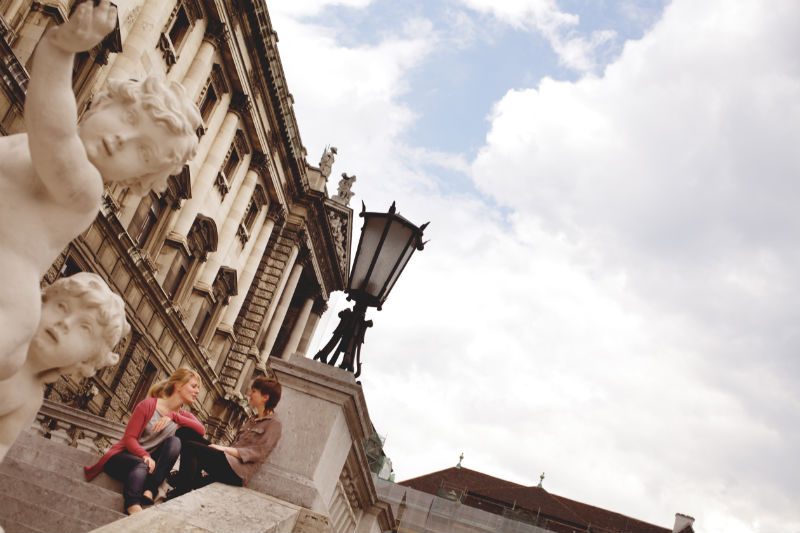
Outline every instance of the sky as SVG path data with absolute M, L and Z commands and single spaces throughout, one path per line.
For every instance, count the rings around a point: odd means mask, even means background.
M 463 451 L 463 466 L 529 486 L 545 471 L 544 487 L 551 492 L 671 528 L 676 511 L 694 516 L 698 533 L 800 533 L 800 311 L 800 213 L 796 181 L 800 170 L 800 3 L 790 0 L 617 0 L 269 0 L 269 8 L 309 163 L 316 164 L 327 144 L 339 148 L 328 190 L 334 193 L 341 172 L 357 175 L 351 207 L 383 212 L 396 200 L 399 212 L 418 225 L 428 221 L 425 250 L 414 255 L 381 312 L 370 311 L 375 326 L 367 332 L 361 379 L 372 419 L 401 480 L 454 466 Z M 312 348 L 325 341 L 346 301 L 336 292 Z M 355 217 L 354 246 L 361 230 Z

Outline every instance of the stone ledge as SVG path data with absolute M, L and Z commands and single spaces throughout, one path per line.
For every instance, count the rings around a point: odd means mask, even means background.
M 250 533 L 330 533 L 330 526 L 327 518 L 302 508 L 247 488 L 242 488 L 215 483 L 176 499 L 162 504 L 96 529 L 92 533 L 120 533 L 137 532 L 170 533 L 177 531 L 193 533 L 245 532 Z

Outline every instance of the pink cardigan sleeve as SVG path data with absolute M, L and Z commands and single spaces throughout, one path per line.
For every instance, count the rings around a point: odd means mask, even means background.
M 202 437 L 205 433 L 205 428 L 201 422 L 191 413 L 187 411 L 182 410 L 172 413 L 171 418 L 177 424 L 182 427 L 187 427 L 195 431 Z
M 149 454 L 139 443 L 139 438 L 149 420 L 146 412 L 151 411 L 148 401 L 155 400 L 150 398 L 141 402 L 136 406 L 128 423 L 121 441 L 125 449 L 129 452 L 139 457 L 149 456 Z

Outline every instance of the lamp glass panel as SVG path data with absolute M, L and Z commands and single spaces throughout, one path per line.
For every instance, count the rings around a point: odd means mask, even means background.
M 388 296 L 397 280 L 404 269 L 414 251 L 415 251 L 416 238 L 414 238 L 404 252 L 397 269 L 395 271 L 391 276 L 387 283 L 381 299 L 385 300 Z
M 379 254 L 378 258 L 366 287 L 366 292 L 376 297 L 382 302 L 384 299 L 386 284 L 399 261 L 404 257 L 406 248 L 413 235 L 413 229 L 395 220 L 393 220 Z
M 372 259 L 374 256 L 383 231 L 385 226 L 387 214 L 366 214 L 360 238 L 358 251 L 353 264 L 351 275 L 351 282 L 349 288 L 353 290 L 361 290 Z

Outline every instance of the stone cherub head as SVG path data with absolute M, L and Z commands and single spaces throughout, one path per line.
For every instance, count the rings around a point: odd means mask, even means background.
M 44 289 L 41 319 L 28 351 L 28 362 L 46 383 L 54 381 L 62 374 L 73 374 L 81 378 L 93 376 L 98 369 L 117 363 L 119 356 L 112 351 L 119 341 L 129 333 L 130 327 L 126 319 L 124 302 L 117 294 L 113 293 L 104 280 L 96 274 L 83 272 L 69 277 L 60 279 Z
M 182 85 L 175 82 L 168 83 L 156 77 L 149 77 L 142 81 L 128 80 L 108 80 L 105 90 L 95 96 L 79 127 L 79 133 L 90 162 L 97 168 L 106 183 L 118 183 L 141 195 L 150 190 L 164 191 L 169 175 L 179 173 L 184 164 L 195 156 L 198 143 L 196 132 L 202 121 L 198 108 L 187 96 Z

